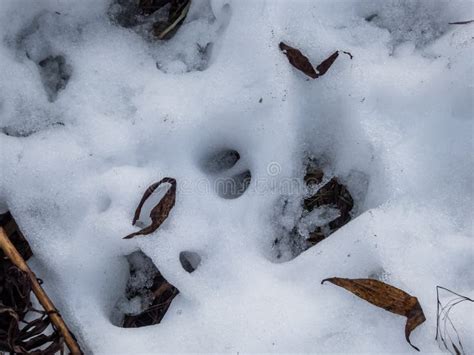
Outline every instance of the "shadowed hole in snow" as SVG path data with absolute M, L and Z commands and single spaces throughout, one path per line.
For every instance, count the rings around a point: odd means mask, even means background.
M 114 0 L 109 7 L 108 14 L 113 23 L 133 31 L 152 44 L 153 55 L 156 61 L 156 68 L 165 73 L 180 74 L 195 71 L 203 71 L 207 69 L 211 58 L 213 45 L 221 31 L 227 27 L 228 21 L 225 19 L 218 21 L 214 15 L 209 0 L 190 1 L 189 12 L 186 13 L 185 18 L 178 23 L 169 34 L 160 40 L 157 33 L 171 24 L 169 16 L 187 5 L 187 1 L 183 0 L 172 1 L 166 0 L 143 1 L 123 0 Z
M 335 176 L 329 162 L 324 159 L 309 158 L 305 163 L 306 167 L 304 181 L 306 191 L 296 195 L 282 196 L 278 203 L 276 215 L 278 230 L 272 246 L 275 261 L 288 261 L 297 256 L 304 251 L 325 239 L 363 212 L 365 200 L 368 188 L 369 178 L 364 173 L 357 171 L 352 171 L 345 176 Z
M 215 174 L 231 169 L 238 162 L 240 158 L 240 154 L 236 151 L 231 149 L 226 149 L 207 155 L 201 162 L 201 166 L 204 172 Z
M 99 212 L 103 212 L 107 211 L 110 207 L 112 203 L 112 199 L 108 196 L 107 195 L 103 195 L 99 197 L 98 196 L 97 205 L 97 209 Z
M 71 76 L 72 70 L 71 66 L 67 64 L 67 63 L 63 55 L 56 56 L 50 56 L 42 60 L 38 64 L 38 66 L 42 82 L 50 102 L 54 102 L 57 98 L 59 92 L 65 89 L 68 82 Z
M 194 272 L 197 269 L 201 262 L 201 258 L 199 254 L 195 252 L 189 251 L 181 251 L 179 255 L 179 259 L 182 266 L 184 270 L 190 273 Z
M 215 183 L 217 190 L 218 195 L 223 198 L 228 199 L 235 199 L 243 195 L 247 189 L 250 184 L 251 180 L 251 171 L 247 170 L 243 172 L 235 175 L 231 177 L 226 177 L 217 179 Z
M 72 74 L 72 68 L 68 61 L 64 51 L 67 50 L 68 44 L 80 42 L 81 34 L 80 25 L 69 22 L 71 18 L 58 12 L 41 11 L 32 20 L 29 24 L 19 31 L 14 42 L 18 54 L 32 61 L 37 65 L 41 80 L 50 102 L 55 101 L 60 91 L 65 89 L 68 82 Z
M 15 124 L 0 128 L 1 132 L 8 136 L 20 138 L 28 137 L 31 135 L 43 130 L 50 128 L 63 126 L 66 125 L 62 122 L 47 122 L 47 121 L 31 123 L 27 121 L 25 122 L 19 122 Z
M 161 274 L 150 258 L 146 256 L 141 250 L 132 253 L 126 256 L 130 269 L 130 275 L 126 287 L 125 293 L 117 302 L 111 317 L 111 322 L 115 325 L 128 328 L 145 326 L 159 323 L 166 313 L 173 299 L 179 292 L 176 288 L 171 285 L 167 281 Z
M 36 90 L 37 85 L 32 83 L 26 88 L 16 85 L 11 85 L 10 90 L 13 99 L 9 99 L 7 114 L 0 127 L 1 131 L 7 135 L 17 137 L 27 137 L 35 133 L 53 128 L 57 129 L 64 125 L 65 116 L 58 107 L 46 103 L 56 101 L 59 92 L 65 89 L 73 70 L 68 61 L 67 53 L 70 47 L 80 42 L 81 38 L 80 25 L 74 21 L 72 16 L 43 9 L 24 22 L 22 26 L 13 26 L 5 36 L 4 42 L 7 47 L 12 50 L 18 62 L 28 68 L 28 80 L 36 80 L 42 84 L 44 91 Z M 38 72 L 31 72 L 31 63 L 34 63 L 34 68 Z

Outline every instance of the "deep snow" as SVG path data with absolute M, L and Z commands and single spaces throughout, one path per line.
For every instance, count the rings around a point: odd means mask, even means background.
M 319 284 L 326 277 L 378 277 L 418 297 L 428 320 L 411 334 L 412 342 L 424 352 L 440 351 L 434 338 L 436 319 L 436 284 L 474 297 L 472 205 L 473 201 L 473 25 L 447 25 L 453 21 L 474 19 L 473 1 L 344 0 L 338 1 L 195 0 L 185 23 L 169 42 L 151 42 L 140 30 L 123 28 L 112 19 L 110 1 L 6 0 L 0 1 L 0 142 L 1 146 L 0 205 L 12 212 L 34 250 L 33 268 L 86 350 L 96 353 L 207 352 L 412 352 L 403 335 L 405 319 L 371 306 L 338 287 Z M 287 249 L 279 260 L 272 241 L 295 225 L 303 193 L 304 159 L 311 155 L 324 162 L 326 171 L 344 180 L 357 202 L 353 220 L 324 241 L 294 258 Z M 117 328 L 113 321 L 129 276 L 126 256 L 140 248 L 180 292 L 160 325 L 134 329 Z M 121 240 L 138 228 L 131 225 L 132 214 L 146 187 L 168 175 L 178 181 L 177 203 L 165 223 L 152 235 Z M 325 76 L 313 81 L 291 67 L 277 46 L 280 40 L 297 47 L 317 64 L 337 49 L 351 51 L 355 59 L 340 57 Z M 466 349 L 474 352 L 473 309 L 467 304 L 452 313 Z M 252 179 L 243 195 L 224 196 L 215 183 L 249 171 Z M 178 257 L 182 251 L 197 252 L 202 260 L 192 275 L 182 268 Z M 235 165 L 212 166 L 217 154 L 227 150 L 236 150 L 240 157 Z M 313 215 L 303 221 L 309 225 L 321 216 Z M 202 51 L 210 41 L 209 53 Z

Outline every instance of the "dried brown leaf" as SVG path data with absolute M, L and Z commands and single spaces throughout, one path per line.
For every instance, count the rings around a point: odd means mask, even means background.
M 7 307 L 0 305 L 0 351 L 14 351 L 15 345 L 15 340 L 18 335 L 19 331 L 19 316 L 17 312 L 13 308 Z
M 283 42 L 280 42 L 279 47 L 282 52 L 286 55 L 291 65 L 313 79 L 317 79 L 318 75 L 312 65 L 308 58 L 299 50 L 288 45 Z
M 319 76 L 320 76 L 324 75 L 333 64 L 337 58 L 340 52 L 336 51 L 335 52 L 322 62 L 316 67 L 318 75 Z
M 317 73 L 318 77 L 323 76 L 333 64 L 339 55 L 340 51 L 336 51 L 330 56 L 318 65 L 316 68 Z M 342 51 L 343 53 L 347 54 L 350 58 L 351 59 L 353 58 L 352 54 L 348 52 Z
M 22 271 L 5 258 L 1 260 L 0 285 L 0 351 L 8 351 L 13 353 L 30 354 L 51 354 L 55 353 L 63 348 L 63 339 L 55 329 L 49 336 L 43 333 L 52 325 L 51 321 L 46 312 L 34 310 L 31 305 L 30 299 L 31 289 L 31 283 L 25 272 Z M 40 313 L 39 317 L 33 319 L 34 313 Z
M 0 261 L 0 302 L 3 306 L 10 307 L 16 311 L 21 319 L 28 312 L 31 302 L 30 296 L 31 292 L 31 284 L 27 274 L 14 265 L 6 258 Z
M 405 328 L 405 336 L 408 343 L 418 351 L 420 350 L 410 342 L 409 336 L 414 329 L 425 321 L 425 316 L 417 298 L 412 296 L 405 292 L 395 287 L 380 281 L 372 279 L 352 279 L 333 277 L 322 280 L 322 284 L 327 281 L 343 288 L 372 304 L 393 313 L 407 317 L 407 322 Z
M 165 315 L 173 300 L 179 293 L 179 290 L 171 284 L 157 271 L 157 275 L 154 277 L 153 284 L 150 289 L 153 300 L 151 304 L 147 309 L 140 313 L 135 315 L 127 315 L 124 317 L 123 326 L 125 328 L 134 328 L 157 324 L 159 324 Z
M 286 55 L 291 65 L 304 73 L 308 76 L 314 79 L 318 78 L 324 75 L 334 63 L 338 56 L 340 51 L 336 51 L 326 59 L 318 65 L 315 69 L 308 58 L 299 50 L 288 45 L 283 42 L 280 42 L 279 47 L 282 52 Z M 346 54 L 352 59 L 353 57 L 351 53 L 343 51 L 341 51 Z
M 354 202 L 352 197 L 346 186 L 339 182 L 338 178 L 334 177 L 324 185 L 313 195 L 305 199 L 303 203 L 306 211 L 310 211 L 323 206 L 331 206 L 338 209 L 340 214 L 339 216 L 331 221 L 326 226 L 317 227 L 314 231 L 310 232 L 309 238 L 307 240 L 311 245 L 315 245 L 346 224 L 352 219 L 350 213 L 354 206 Z M 323 176 L 321 171 L 321 181 Z
M 135 225 L 140 216 L 142 208 L 145 202 L 160 185 L 164 183 L 169 183 L 171 186 L 157 205 L 151 210 L 150 215 L 152 222 L 150 225 L 137 232 L 130 234 L 122 239 L 129 239 L 139 235 L 147 235 L 152 233 L 161 226 L 168 216 L 175 203 L 176 191 L 176 180 L 172 178 L 166 177 L 160 181 L 151 185 L 145 192 L 135 212 L 132 224 Z
M 334 177 L 322 187 L 313 195 L 309 197 L 304 200 L 304 206 L 306 210 L 311 211 L 316 207 L 320 207 L 324 205 L 333 205 L 341 210 L 341 214 L 347 214 L 353 209 L 354 203 L 352 196 L 344 185 L 340 183 L 336 177 Z

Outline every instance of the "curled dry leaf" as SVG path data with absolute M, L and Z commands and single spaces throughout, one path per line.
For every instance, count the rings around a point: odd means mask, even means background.
M 169 183 L 171 186 L 157 205 L 151 210 L 150 215 L 152 222 L 150 225 L 137 232 L 131 233 L 122 239 L 129 239 L 139 235 L 147 235 L 152 233 L 161 226 L 168 216 L 175 203 L 176 189 L 176 179 L 167 177 L 160 181 L 151 185 L 145 192 L 135 212 L 132 224 L 135 225 L 140 216 L 142 208 L 145 202 L 160 185 L 164 183 Z
M 405 337 L 408 343 L 418 351 L 420 350 L 410 342 L 409 336 L 414 329 L 425 321 L 425 316 L 417 298 L 412 296 L 405 292 L 395 287 L 380 281 L 371 279 L 352 279 L 333 277 L 322 280 L 322 284 L 327 281 L 343 288 L 372 304 L 393 313 L 407 317 L 407 322 L 405 328 Z
M 351 53 L 344 51 L 337 51 L 332 54 L 326 59 L 318 65 L 315 69 L 308 58 L 299 50 L 288 45 L 283 42 L 280 42 L 279 47 L 282 52 L 286 55 L 291 65 L 304 73 L 308 76 L 314 79 L 318 78 L 322 76 L 327 72 L 339 55 L 339 52 L 342 52 L 346 54 L 352 59 L 353 57 Z
M 301 71 L 311 78 L 316 79 L 318 75 L 307 57 L 299 50 L 288 45 L 283 42 L 280 42 L 279 47 L 282 52 L 286 55 L 291 65 L 297 69 Z

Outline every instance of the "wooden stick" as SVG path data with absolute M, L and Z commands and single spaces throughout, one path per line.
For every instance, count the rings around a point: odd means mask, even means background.
M 463 25 L 467 24 L 474 23 L 474 20 L 468 20 L 466 21 L 452 22 L 448 23 L 451 25 Z
M 50 299 L 37 280 L 36 276 L 16 249 L 9 239 L 3 227 L 0 227 L 0 247 L 13 264 L 28 275 L 32 286 L 32 290 L 40 303 L 48 314 L 52 322 L 58 330 L 72 354 L 83 354 L 79 346 Z

